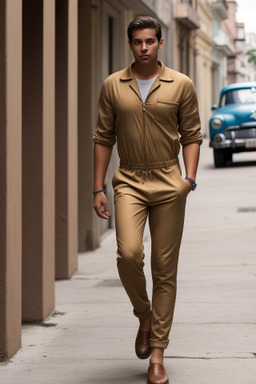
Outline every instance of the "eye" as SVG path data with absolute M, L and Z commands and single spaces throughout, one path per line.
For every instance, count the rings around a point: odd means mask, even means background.
M 154 40 L 150 40 L 149 39 L 148 44 L 153 44 L 154 42 Z

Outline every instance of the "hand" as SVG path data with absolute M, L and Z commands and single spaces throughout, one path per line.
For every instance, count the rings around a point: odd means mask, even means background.
M 107 200 L 106 196 L 104 192 L 100 192 L 94 195 L 94 202 L 93 207 L 99 217 L 105 219 L 109 219 L 109 212 L 107 204 Z
M 184 180 L 187 186 L 188 192 L 189 193 L 190 193 L 192 189 L 192 185 L 189 180 L 185 180 L 187 179 Z

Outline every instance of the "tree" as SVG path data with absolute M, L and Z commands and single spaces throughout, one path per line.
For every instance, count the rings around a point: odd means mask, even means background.
M 246 55 L 249 57 L 248 60 L 249 63 L 253 63 L 256 67 L 256 49 L 249 49 L 251 50 L 247 51 Z

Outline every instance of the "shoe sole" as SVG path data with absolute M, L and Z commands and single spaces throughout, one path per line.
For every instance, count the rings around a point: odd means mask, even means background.
M 151 355 L 152 351 L 151 350 L 149 354 L 145 356 L 146 355 L 142 356 L 141 356 L 137 354 L 136 355 L 138 358 L 143 360 L 149 358 Z
M 151 383 L 148 379 L 147 384 L 153 384 L 155 383 Z M 164 384 L 170 384 L 169 380 Z

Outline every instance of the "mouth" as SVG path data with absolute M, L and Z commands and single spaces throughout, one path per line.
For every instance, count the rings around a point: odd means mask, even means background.
M 149 55 L 142 55 L 141 58 L 144 59 L 148 59 L 149 57 Z

